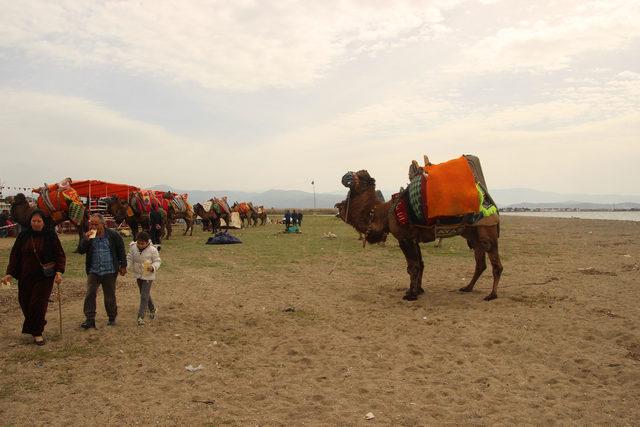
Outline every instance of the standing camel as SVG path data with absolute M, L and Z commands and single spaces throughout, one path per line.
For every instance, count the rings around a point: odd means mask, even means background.
M 164 199 L 168 201 L 167 214 L 167 223 L 173 224 L 174 221 L 178 219 L 182 219 L 186 222 L 186 227 L 183 235 L 186 235 L 190 230 L 190 237 L 193 233 L 193 223 L 195 218 L 193 209 L 187 200 L 186 195 L 179 195 L 171 192 L 167 192 L 162 195 Z M 167 228 L 167 234 L 166 239 L 170 238 L 171 228 Z
M 61 206 L 56 204 L 53 210 L 46 208 L 46 204 L 42 201 L 43 196 L 41 188 L 36 206 L 31 206 L 23 193 L 19 193 L 12 197 L 8 198 L 10 201 L 10 218 L 19 224 L 23 227 L 30 227 L 29 219 L 33 211 L 37 208 L 41 208 L 46 217 L 44 221 L 49 221 L 55 225 L 70 219 L 69 205 Z M 74 252 L 78 252 L 79 243 L 83 235 L 87 230 L 87 223 L 84 208 L 77 207 L 83 212 L 77 213 L 77 217 L 74 221 L 78 232 L 78 246 Z
M 375 188 L 375 181 L 365 169 L 357 172 L 349 172 L 342 177 L 342 184 L 350 189 L 347 200 L 337 205 L 340 218 L 365 235 L 366 242 L 377 243 L 389 232 L 397 239 L 407 261 L 407 271 L 410 277 L 410 285 L 403 298 L 407 300 L 416 300 L 419 294 L 423 293 L 422 280 L 424 266 L 419 242 L 433 242 L 436 238 L 436 225 L 402 224 L 396 215 L 397 199 L 385 203 L 376 199 Z M 477 222 L 491 225 L 472 225 L 464 224 L 454 232 L 467 240 L 468 246 L 474 250 L 475 260 L 475 271 L 468 285 L 459 290 L 463 292 L 471 292 L 479 277 L 486 268 L 485 254 L 489 256 L 493 272 L 493 286 L 490 294 L 483 299 L 488 301 L 497 298 L 497 289 L 503 268 L 500 259 L 498 249 L 499 226 L 497 214 Z
M 235 202 L 231 209 L 234 212 L 238 212 L 241 220 L 242 225 L 243 229 L 245 220 L 247 221 L 247 227 L 252 223 L 255 213 L 251 207 L 249 203 L 243 202 L 241 203 Z M 253 223 L 254 227 L 257 223 L 257 218 Z
M 216 234 L 216 231 L 222 229 L 221 220 L 224 220 L 226 227 L 227 232 L 231 222 L 231 213 L 232 211 L 227 202 L 225 197 L 222 198 L 214 198 L 210 199 L 211 203 L 210 212 L 214 213 L 213 214 L 212 233 Z
M 198 216 L 202 219 L 202 223 L 203 231 L 211 231 L 211 225 L 213 219 L 211 215 L 211 210 L 207 211 L 202 204 L 196 203 L 193 207 L 194 213 L 196 217 Z
M 255 209 L 257 216 L 260 221 L 260 225 L 265 225 L 268 219 L 268 215 L 263 205 L 256 207 Z
M 107 210 L 114 218 L 117 223 L 125 221 L 131 230 L 133 239 L 135 239 L 140 228 L 144 230 L 149 230 L 149 213 L 142 211 L 135 201 L 136 194 L 131 192 L 129 200 L 120 200 L 117 196 L 113 196 L 107 199 Z M 170 225 L 168 221 L 166 212 L 160 207 L 160 211 L 163 218 L 163 229 L 161 233 L 162 234 L 170 229 Z

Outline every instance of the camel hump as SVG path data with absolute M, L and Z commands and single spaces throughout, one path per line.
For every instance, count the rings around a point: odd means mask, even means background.
M 409 174 L 408 172 L 409 180 L 413 180 L 414 177 L 423 173 L 424 171 L 422 167 L 420 167 L 420 166 L 416 160 L 413 160 L 409 168 Z

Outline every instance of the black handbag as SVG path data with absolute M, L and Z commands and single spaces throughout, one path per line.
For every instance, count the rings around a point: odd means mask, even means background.
M 35 255 L 37 260 L 41 267 L 43 276 L 46 277 L 53 277 L 57 274 L 55 269 L 56 263 L 54 262 L 50 262 L 43 264 L 41 262 L 34 245 L 33 238 L 31 238 L 31 241 L 34 254 Z

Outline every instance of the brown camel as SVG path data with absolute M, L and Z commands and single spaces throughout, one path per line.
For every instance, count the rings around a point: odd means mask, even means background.
M 257 224 L 258 216 L 256 212 L 251 203 L 242 202 L 238 204 L 237 200 L 231 208 L 232 212 L 238 212 L 242 223 L 242 227 L 244 228 L 244 221 L 247 220 L 247 227 L 251 225 L 256 226 Z
M 366 242 L 379 243 L 389 231 L 398 241 L 407 262 L 407 271 L 410 276 L 410 285 L 403 298 L 407 300 L 416 300 L 419 294 L 423 293 L 422 280 L 424 265 L 419 243 L 433 242 L 436 238 L 435 226 L 405 225 L 399 223 L 393 210 L 394 202 L 390 201 L 385 203 L 377 200 L 375 192 L 375 181 L 365 169 L 357 172 L 348 172 L 342 179 L 342 183 L 350 189 L 347 199 L 337 205 L 340 218 L 365 235 Z M 483 226 L 464 225 L 457 234 L 466 239 L 468 246 L 474 250 L 476 264 L 474 273 L 468 285 L 459 291 L 471 292 L 479 277 L 486 268 L 485 254 L 488 254 L 493 269 L 493 282 L 492 291 L 484 300 L 491 300 L 497 298 L 497 288 L 503 268 L 500 259 L 498 251 L 499 224 Z
M 203 231 L 211 231 L 211 222 L 212 224 L 211 210 L 207 211 L 202 204 L 196 203 L 193 207 L 194 213 L 196 217 L 199 216 L 202 220 L 202 226 Z
M 122 200 L 115 196 L 111 196 L 107 202 L 107 210 L 114 218 L 117 223 L 120 223 L 125 220 L 132 232 L 133 240 L 140 229 L 149 230 L 149 214 L 142 212 L 138 210 L 135 203 L 133 205 L 128 201 Z M 170 224 L 167 220 L 167 214 L 161 207 L 160 209 L 163 219 L 163 229 L 161 233 L 162 234 L 170 229 Z M 134 196 L 133 192 L 130 196 L 130 200 Z
M 268 216 L 264 207 L 264 206 L 261 205 L 254 209 L 256 210 L 257 216 L 260 221 L 260 225 L 265 225 L 268 219 Z
M 232 210 L 229 206 L 226 200 L 226 196 L 222 198 L 214 198 L 210 199 L 211 204 L 210 211 L 213 217 L 212 228 L 212 233 L 216 234 L 216 231 L 222 229 L 221 220 L 224 220 L 226 227 L 225 231 L 228 231 L 231 221 L 231 214 Z
M 15 222 L 19 223 L 23 227 L 30 227 L 29 220 L 31 213 L 37 208 L 31 206 L 23 193 L 19 193 L 16 195 L 7 199 L 10 201 L 10 219 Z M 85 215 L 81 223 L 76 225 L 79 239 L 78 244 L 82 238 L 83 233 L 87 231 L 86 210 Z M 49 216 L 44 220 L 56 225 L 67 220 L 67 212 L 65 212 L 63 216 L 57 216 L 54 218 Z M 79 250 L 76 247 L 76 252 Z
M 186 235 L 190 230 L 190 235 L 191 237 L 193 232 L 194 212 L 192 206 L 187 202 L 186 197 L 178 196 L 178 194 L 171 192 L 165 192 L 162 197 L 168 201 L 167 223 L 173 224 L 178 219 L 182 219 L 186 222 L 186 227 L 183 235 Z M 170 228 L 167 228 L 167 234 L 166 239 L 170 239 Z

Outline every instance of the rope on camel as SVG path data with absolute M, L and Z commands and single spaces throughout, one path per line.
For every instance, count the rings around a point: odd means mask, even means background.
M 330 271 L 329 271 L 328 275 L 331 275 L 336 268 L 339 261 L 341 257 L 342 251 L 343 239 L 341 238 L 339 243 L 338 252 L 334 262 L 334 264 Z M 350 195 L 351 191 L 349 191 L 347 195 L 347 204 L 345 214 L 345 223 L 347 224 L 350 201 Z

